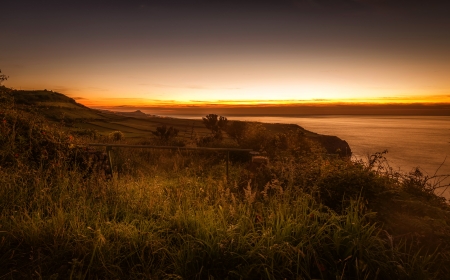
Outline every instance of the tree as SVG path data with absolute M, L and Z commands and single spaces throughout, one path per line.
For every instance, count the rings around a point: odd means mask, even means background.
M 208 114 L 207 116 L 202 118 L 204 124 L 207 129 L 211 130 L 211 132 L 214 137 L 214 138 L 221 139 L 222 137 L 222 130 L 226 129 L 227 123 L 228 121 L 226 117 L 215 115 L 217 114 Z
M 6 81 L 9 77 L 4 74 L 3 75 L 0 69 L 0 86 L 1 86 L 3 81 Z
M 178 129 L 174 128 L 171 125 L 168 129 L 166 125 L 162 125 L 164 126 L 158 127 L 157 126 L 156 131 L 152 131 L 150 132 L 161 139 L 159 140 L 167 141 L 172 138 L 177 136 L 179 131 Z

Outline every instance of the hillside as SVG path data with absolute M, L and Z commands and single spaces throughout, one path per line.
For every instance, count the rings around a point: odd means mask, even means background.
M 31 91 L 27 90 L 13 90 L 12 92 L 14 97 L 15 103 L 20 106 L 30 106 L 49 119 L 53 121 L 59 121 L 64 120 L 70 123 L 82 120 L 104 119 L 104 117 L 97 111 L 78 103 L 73 99 L 68 97 L 63 94 L 56 92 L 44 90 L 35 90 Z
M 190 139 L 209 135 L 210 131 L 205 128 L 201 119 L 196 120 L 160 117 L 146 114 L 138 110 L 134 112 L 115 112 L 91 109 L 60 93 L 51 91 L 43 90 L 28 91 L 22 90 L 14 90 L 13 93 L 16 104 L 23 106 L 30 106 L 36 109 L 43 115 L 50 120 L 59 122 L 64 121 L 67 126 L 76 131 L 95 131 L 101 135 L 107 135 L 114 131 L 121 131 L 126 137 L 137 138 L 149 138 L 153 137 L 151 131 L 155 131 L 157 127 L 165 125 L 174 127 L 180 131 L 179 136 L 183 138 Z M 296 130 L 302 131 L 306 137 L 318 142 L 326 149 L 328 153 L 338 153 L 343 156 L 351 156 L 351 149 L 345 141 L 334 136 L 321 135 L 304 129 L 298 125 L 292 124 L 275 124 L 263 123 L 262 126 L 270 133 L 282 133 L 287 131 Z

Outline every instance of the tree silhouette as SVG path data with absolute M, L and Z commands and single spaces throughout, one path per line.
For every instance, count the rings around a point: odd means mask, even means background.
M 162 125 L 164 126 L 158 127 L 157 126 L 156 131 L 152 131 L 150 132 L 161 139 L 159 140 L 167 141 L 172 138 L 177 136 L 179 131 L 178 129 L 174 128 L 171 125 L 168 129 L 166 125 Z
M 7 80 L 8 78 L 9 77 L 4 74 L 3 75 L 0 69 L 0 87 L 2 84 L 2 82 Z
M 226 117 L 215 115 L 217 114 L 208 114 L 207 116 L 202 118 L 205 127 L 209 129 L 215 138 L 220 139 L 222 138 L 222 130 L 226 129 L 227 123 L 228 121 Z
M 120 141 L 124 139 L 125 137 L 123 133 L 124 132 L 118 131 L 114 131 L 109 134 L 109 138 L 113 140 L 114 141 Z

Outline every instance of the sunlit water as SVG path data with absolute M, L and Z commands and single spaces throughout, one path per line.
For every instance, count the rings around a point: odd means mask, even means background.
M 297 124 L 310 131 L 326 135 L 334 135 L 348 142 L 352 150 L 355 159 L 366 159 L 368 155 L 385 150 L 389 151 L 386 155 L 390 166 L 399 171 L 408 172 L 419 166 L 424 173 L 430 176 L 434 175 L 439 167 L 438 175 L 450 174 L 450 116 L 333 116 L 293 117 L 258 117 L 238 116 L 227 118 L 233 120 L 242 120 L 272 123 L 290 123 Z M 450 189 L 443 193 L 445 197 L 450 198 Z M 450 184 L 450 177 L 442 183 Z

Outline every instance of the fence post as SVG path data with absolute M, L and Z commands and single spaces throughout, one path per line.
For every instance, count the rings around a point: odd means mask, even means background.
M 111 175 L 112 177 L 113 172 L 113 168 L 111 156 L 111 152 L 112 148 L 110 146 L 106 146 L 106 151 L 108 159 Z
M 226 166 L 226 180 L 228 184 L 229 181 L 229 151 L 227 151 L 227 155 Z

